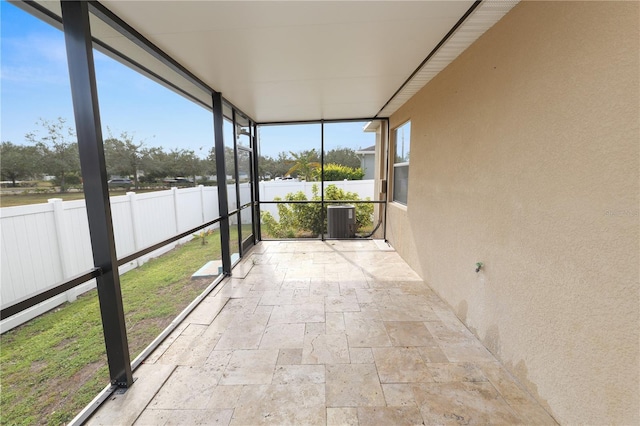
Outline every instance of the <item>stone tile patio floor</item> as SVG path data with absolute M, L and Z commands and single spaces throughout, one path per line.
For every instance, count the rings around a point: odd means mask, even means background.
M 179 424 L 254 425 L 260 424 L 291 425 L 538 424 L 556 424 L 554 420 L 523 388 L 457 318 L 448 307 L 393 250 L 380 248 L 380 244 L 369 240 L 355 241 L 329 241 L 261 242 L 234 270 L 234 276 L 223 281 L 179 326 L 134 373 L 137 382 L 124 394 L 112 396 L 90 420 L 88 424 L 167 425 Z

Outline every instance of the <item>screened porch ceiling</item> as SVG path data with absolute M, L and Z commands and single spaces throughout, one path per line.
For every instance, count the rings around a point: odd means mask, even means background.
M 196 76 L 259 123 L 289 121 L 386 117 L 390 115 L 515 5 L 517 1 L 465 1 L 312 2 L 123 1 L 105 0 L 101 3 Z M 110 43 L 119 44 L 111 37 Z

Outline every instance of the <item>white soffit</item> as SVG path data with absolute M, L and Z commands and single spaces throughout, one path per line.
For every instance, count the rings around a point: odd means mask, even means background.
M 484 0 L 467 18 L 446 41 L 415 73 L 400 89 L 378 113 L 377 117 L 389 117 L 429 82 L 434 77 L 445 68 L 483 34 L 496 23 L 517 4 L 520 0 Z

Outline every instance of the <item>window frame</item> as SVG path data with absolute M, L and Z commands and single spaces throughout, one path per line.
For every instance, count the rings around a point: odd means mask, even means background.
M 410 153 L 411 139 L 411 120 L 409 119 L 403 122 L 392 130 L 393 153 L 392 174 L 392 180 L 391 201 L 406 207 L 408 203 L 409 164 L 410 162 L 408 154 L 405 159 L 403 154 L 402 161 L 398 161 L 397 151 L 398 147 L 398 131 L 405 128 L 408 124 L 408 145 L 409 149 L 406 153 Z M 400 169 L 406 170 L 406 173 L 403 173 L 404 177 L 403 181 L 398 181 L 399 173 L 396 172 Z M 404 197 L 398 197 L 398 195 L 402 195 L 402 193 L 398 194 L 398 190 L 402 184 L 404 186 Z

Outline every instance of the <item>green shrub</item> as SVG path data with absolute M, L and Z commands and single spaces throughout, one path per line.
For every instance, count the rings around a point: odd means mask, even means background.
M 314 237 L 322 233 L 326 229 L 327 219 L 326 209 L 328 205 L 338 205 L 347 203 L 329 203 L 325 204 L 324 221 L 321 215 L 321 203 L 283 203 L 277 205 L 280 219 L 279 223 L 269 212 L 262 212 L 261 217 L 264 232 L 271 238 L 292 238 L 309 236 Z M 372 225 L 373 203 L 355 203 L 356 219 L 356 231 Z M 357 193 L 345 191 L 334 185 L 328 185 L 325 189 L 325 201 L 361 201 Z M 313 197 L 309 200 L 302 191 L 286 194 L 284 201 L 322 201 L 319 195 L 318 185 L 313 185 L 312 189 Z M 282 201 L 277 196 L 274 201 Z
M 324 165 L 324 180 L 327 181 L 355 180 L 361 180 L 364 176 L 364 171 L 360 168 L 354 168 L 337 164 L 332 163 Z
M 356 203 L 355 205 L 356 221 L 356 232 L 363 228 L 370 227 L 373 223 L 373 214 L 374 208 L 372 203 Z M 360 201 L 358 194 L 354 192 L 348 192 L 334 185 L 330 185 L 325 188 L 325 201 L 336 201 L 345 200 Z M 325 208 L 325 228 L 326 226 L 326 220 L 327 214 Z M 343 203 L 331 203 L 331 205 L 338 205 Z M 371 200 L 367 196 L 366 201 Z

